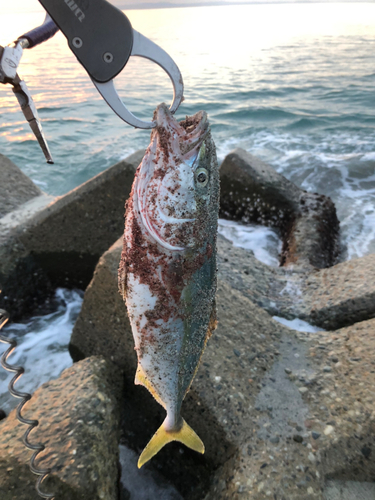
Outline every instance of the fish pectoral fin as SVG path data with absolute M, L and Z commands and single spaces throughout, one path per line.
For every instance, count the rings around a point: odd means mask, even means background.
M 138 461 L 138 468 L 140 468 L 154 456 L 167 444 L 173 441 L 177 441 L 182 443 L 193 450 L 203 454 L 205 450 L 204 444 L 192 428 L 182 419 L 183 421 L 182 427 L 176 431 L 165 431 L 165 421 L 154 435 L 142 453 Z

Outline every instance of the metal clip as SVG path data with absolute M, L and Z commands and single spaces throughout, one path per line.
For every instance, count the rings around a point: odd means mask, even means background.
M 178 67 L 171 57 L 163 49 L 146 37 L 133 29 L 134 40 L 131 55 L 146 58 L 159 65 L 168 75 L 173 85 L 174 94 L 172 103 L 169 109 L 173 115 L 183 100 L 184 85 L 181 73 Z M 136 128 L 149 129 L 156 127 L 156 121 L 148 122 L 140 119 L 130 112 L 120 98 L 115 88 L 113 79 L 105 83 L 100 83 L 91 78 L 93 83 L 106 102 L 119 117 L 126 122 Z
M 13 84 L 13 91 L 16 96 L 22 111 L 32 130 L 42 150 L 47 161 L 47 163 L 52 164 L 54 163 L 45 137 L 43 131 L 40 119 L 39 118 L 36 107 L 25 81 L 21 80 L 17 84 Z
M 4 48 L 0 46 L 0 83 L 12 85 L 15 94 L 21 107 L 21 109 L 31 128 L 43 152 L 48 163 L 53 164 L 53 160 L 45 137 L 42 128 L 36 107 L 26 84 L 17 74 L 17 69 L 23 52 L 23 48 L 28 46 L 28 41 L 25 39 L 20 39 L 19 41 Z

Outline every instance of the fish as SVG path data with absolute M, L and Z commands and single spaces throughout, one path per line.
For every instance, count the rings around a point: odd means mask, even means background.
M 156 108 L 154 116 L 157 126 L 152 130 L 150 143 L 136 172 L 130 195 L 126 203 L 125 224 L 122 253 L 119 268 L 119 290 L 125 301 L 131 325 L 138 362 L 134 384 L 143 385 L 166 411 L 166 418 L 149 442 L 139 458 L 138 467 L 142 467 L 169 442 L 177 441 L 202 454 L 205 450 L 203 442 L 181 416 L 181 406 L 196 373 L 207 342 L 217 325 L 215 299 L 217 284 L 217 236 L 219 201 L 219 170 L 215 148 L 206 112 L 201 111 L 178 122 L 164 103 Z

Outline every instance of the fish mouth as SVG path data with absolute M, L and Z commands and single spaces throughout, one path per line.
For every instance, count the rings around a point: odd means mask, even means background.
M 207 113 L 203 111 L 200 111 L 191 117 L 186 116 L 185 120 L 179 122 L 180 126 L 184 129 L 189 138 L 188 140 L 180 144 L 181 153 L 185 156 L 192 150 L 197 150 L 205 139 L 209 131 L 209 127 Z
M 167 106 L 163 103 L 157 107 L 153 117 L 158 126 L 151 132 L 151 142 L 139 173 L 137 191 L 139 211 L 143 225 L 150 235 L 163 247 L 172 251 L 183 251 L 190 247 L 194 246 L 192 227 L 195 222 L 196 204 L 194 192 L 194 172 L 201 145 L 209 132 L 209 125 L 206 112 L 201 111 L 179 122 L 174 118 Z
M 196 155 L 202 143 L 205 139 L 209 131 L 209 125 L 206 111 L 200 111 L 191 116 L 186 116 L 185 120 L 178 122 L 174 117 L 164 102 L 155 109 L 154 118 L 157 124 L 154 134 L 159 134 L 161 140 L 164 130 L 172 131 L 175 135 L 173 139 L 170 143 L 170 152 L 178 155 L 181 161 L 185 162 L 190 160 L 192 155 Z

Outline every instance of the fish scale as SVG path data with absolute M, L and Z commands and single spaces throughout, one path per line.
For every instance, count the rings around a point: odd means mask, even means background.
M 151 142 L 136 173 L 131 193 L 127 203 L 123 250 L 119 270 L 119 288 L 126 303 L 133 334 L 138 361 L 135 383 L 144 385 L 167 412 L 166 418 L 143 452 L 138 463 L 139 468 L 151 458 L 167 443 L 176 440 L 199 452 L 204 453 L 204 444 L 180 415 L 182 402 L 192 383 L 207 341 L 216 326 L 216 310 L 215 299 L 217 280 L 216 245 L 219 202 L 219 172 L 215 146 L 212 139 L 206 113 L 202 111 L 178 123 L 165 105 L 161 103 L 154 115 L 158 125 L 151 135 Z

